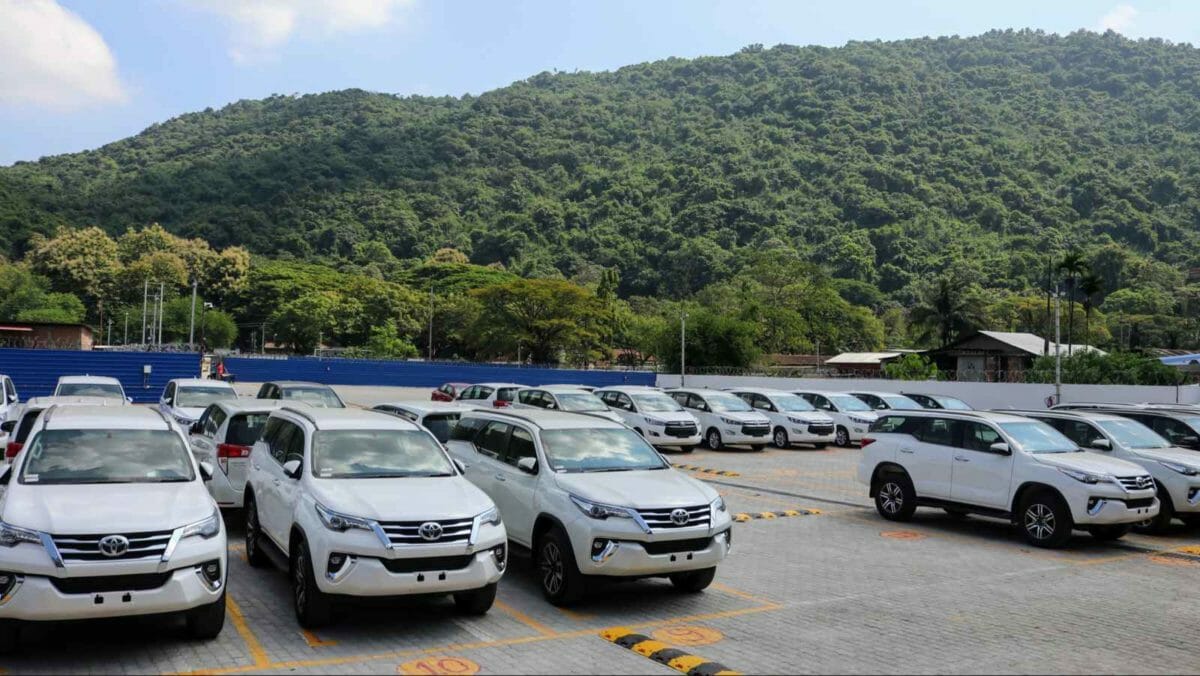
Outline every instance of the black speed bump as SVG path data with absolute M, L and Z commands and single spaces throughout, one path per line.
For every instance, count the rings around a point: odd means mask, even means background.
M 692 471 L 720 476 L 731 477 L 737 477 L 742 476 L 737 472 L 704 467 L 685 464 L 679 464 L 677 463 L 672 465 L 677 468 Z
M 602 638 L 689 676 L 719 676 L 740 674 L 719 663 L 691 654 L 645 635 L 637 633 L 625 627 L 612 627 L 599 632 Z

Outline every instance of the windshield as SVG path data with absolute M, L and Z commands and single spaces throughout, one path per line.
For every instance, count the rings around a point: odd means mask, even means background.
M 124 399 L 125 395 L 122 388 L 119 384 L 101 383 L 60 383 L 54 396 L 93 396 Z
M 561 410 L 578 412 L 601 411 L 605 411 L 609 408 L 594 394 L 582 393 L 560 393 L 555 395 L 559 403 Z
M 315 433 L 312 456 L 312 472 L 317 478 L 380 478 L 454 476 L 453 467 L 437 442 L 426 431 L 381 429 L 377 430 L 323 430 Z
M 1033 454 L 1052 453 L 1069 453 L 1081 451 L 1077 445 L 1053 428 L 1043 422 L 1022 422 L 1018 423 L 1003 423 L 999 426 L 1025 451 Z
M 1195 431 L 1200 430 L 1200 416 L 1181 415 L 1177 418 L 1184 422 Z
M 773 395 L 772 398 L 777 407 L 782 411 L 789 412 L 800 412 L 815 411 L 816 409 L 804 399 L 798 395 L 790 394 L 784 394 L 780 395 Z
M 870 406 L 856 397 L 849 395 L 834 394 L 832 395 L 827 395 L 829 400 L 831 400 L 840 411 L 873 411 Z
M 236 392 L 230 387 L 197 386 L 179 387 L 174 403 L 175 407 L 204 408 L 215 402 L 237 398 Z
M 252 446 L 260 437 L 270 413 L 257 413 L 236 415 L 230 420 L 226 435 L 225 443 L 244 446 Z
M 676 412 L 683 411 L 682 407 L 670 397 L 662 394 L 635 394 L 630 396 L 637 406 L 642 412 Z
M 751 406 L 742 399 L 733 394 L 708 392 L 704 394 L 703 397 L 713 411 L 722 412 L 744 412 L 753 410 Z
M 900 410 L 918 410 L 922 408 L 917 402 L 905 396 L 899 395 L 880 395 L 883 400 L 888 404 L 890 408 Z
M 157 483 L 192 481 L 194 476 L 190 455 L 177 433 L 165 430 L 86 430 L 43 430 L 34 436 L 24 464 L 21 482 L 28 484 Z
M 594 429 L 581 429 L 543 430 L 541 436 L 548 463 L 553 470 L 567 472 L 591 472 L 664 469 L 666 466 L 661 456 L 637 433 L 629 429 Z
M 444 443 L 448 441 L 452 430 L 462 414 L 458 413 L 447 413 L 445 414 L 430 414 L 425 416 L 422 423 L 440 442 Z
M 1100 427 L 1120 444 L 1128 448 L 1145 449 L 1166 448 L 1171 445 L 1168 441 L 1141 423 L 1131 420 L 1105 420 L 1097 422 Z
M 282 391 L 282 399 L 296 401 L 317 407 L 334 408 L 344 408 L 343 404 L 331 389 L 310 387 L 304 388 L 290 387 Z
M 940 396 L 932 397 L 943 409 L 952 410 L 974 410 L 964 402 L 954 397 Z

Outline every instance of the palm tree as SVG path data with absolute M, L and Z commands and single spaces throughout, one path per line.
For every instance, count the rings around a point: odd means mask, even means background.
M 1074 311 L 1074 294 L 1076 287 L 1077 279 L 1089 271 L 1089 265 L 1078 250 L 1070 250 L 1056 268 L 1066 275 L 1066 281 L 1069 317 L 1067 326 L 1068 342 L 1068 355 L 1071 355 L 1073 342 L 1072 331 Z
M 936 337 L 940 347 L 945 347 L 961 334 L 977 329 L 983 324 L 982 305 L 973 287 L 948 275 L 942 275 L 922 291 L 915 306 L 910 310 L 910 319 L 913 325 L 921 328 L 920 341 L 930 342 Z
M 1095 306 L 1096 297 L 1104 290 L 1104 283 L 1102 278 L 1094 273 L 1088 272 L 1079 280 L 1078 288 L 1083 297 L 1082 303 L 1085 314 L 1085 339 L 1090 340 L 1090 316 Z

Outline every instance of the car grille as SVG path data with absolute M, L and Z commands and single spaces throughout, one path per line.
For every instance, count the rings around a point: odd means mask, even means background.
M 831 424 L 808 424 L 808 432 L 815 435 L 830 435 L 834 433 L 834 426 Z
M 686 507 L 680 508 L 687 512 L 688 517 L 687 521 L 681 524 L 672 520 L 671 515 L 674 510 L 679 508 L 662 508 L 637 510 L 643 520 L 651 530 L 680 528 L 702 526 L 708 526 L 710 522 L 710 508 L 707 504 L 703 506 Z
M 130 591 L 143 591 L 157 589 L 163 586 L 172 576 L 174 572 L 169 571 L 163 573 L 57 578 L 53 577 L 49 578 L 54 587 L 63 594 L 85 594 Z
M 1133 499 L 1124 501 L 1128 509 L 1132 509 L 1149 508 L 1153 503 L 1155 498 L 1143 498 L 1139 499 Z
M 1132 476 L 1116 477 L 1121 486 L 1128 490 L 1142 490 L 1154 488 L 1154 481 L 1150 475 L 1140 475 L 1138 476 Z
M 711 537 L 676 540 L 660 542 L 644 542 L 640 543 L 647 553 L 653 555 L 660 555 L 687 552 L 701 551 L 708 547 L 712 541 Z
M 467 567 L 475 558 L 473 554 L 454 556 L 395 559 L 381 559 L 384 566 L 390 573 L 411 573 L 420 572 L 460 570 Z
M 174 531 L 156 531 L 154 532 L 118 533 L 74 535 L 59 534 L 51 536 L 63 561 L 96 561 L 125 560 L 162 557 Z M 128 550 L 117 556 L 110 556 L 101 552 L 99 544 L 101 540 L 110 535 L 121 535 L 129 541 Z
M 672 437 L 683 438 L 694 436 L 699 433 L 698 428 L 694 423 L 668 423 L 665 428 L 665 434 Z
M 757 423 L 753 424 L 743 424 L 741 430 L 742 434 L 748 436 L 766 436 L 770 433 L 770 428 L 769 424 L 763 423 Z
M 465 542 L 469 540 L 473 524 L 473 518 L 465 519 L 412 521 L 384 522 L 380 524 L 392 545 L 398 545 Z M 426 539 L 422 537 L 420 532 L 421 526 L 428 523 L 437 523 L 441 529 L 440 537 L 433 539 Z

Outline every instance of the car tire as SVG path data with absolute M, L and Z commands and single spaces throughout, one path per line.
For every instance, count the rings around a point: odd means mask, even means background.
M 1200 528 L 1200 515 L 1192 514 L 1186 515 L 1177 515 L 1177 518 L 1179 518 L 1187 528 L 1197 529 Z
M 1103 542 L 1108 542 L 1117 540 L 1123 537 L 1130 531 L 1131 527 L 1129 524 L 1118 524 L 1112 525 L 1093 526 L 1088 528 L 1088 532 L 1096 539 Z
M 1074 524 L 1071 514 L 1067 506 L 1058 494 L 1047 490 L 1033 492 L 1023 500 L 1017 515 L 1017 521 L 1027 541 L 1034 546 L 1044 548 L 1058 548 L 1064 546 L 1070 539 Z
M 682 592 L 689 593 L 698 593 L 703 591 L 713 582 L 716 571 L 715 566 L 705 569 L 674 574 L 669 576 L 670 581 L 675 588 Z
M 813 446 L 814 450 L 823 450 L 827 448 L 828 444 L 824 443 L 814 443 Z
M 311 555 L 305 541 L 301 539 L 297 542 L 292 554 L 291 577 L 294 608 L 298 622 L 304 629 L 316 629 L 329 623 L 331 615 L 331 604 L 327 594 L 319 590 L 317 586 Z
M 569 605 L 579 600 L 584 594 L 586 582 L 585 576 L 578 569 L 568 536 L 561 528 L 555 526 L 542 535 L 537 542 L 535 560 L 544 597 L 552 604 L 558 606 Z
M 1157 496 L 1160 502 L 1160 511 L 1155 517 L 1134 524 L 1133 529 L 1140 533 L 1156 535 L 1165 533 L 1169 530 L 1171 522 L 1175 515 L 1175 511 L 1169 494 L 1160 485 Z
M 697 446 L 688 445 L 690 446 L 685 446 L 679 447 L 681 453 L 688 454 L 693 453 L 696 447 Z
M 790 447 L 790 440 L 786 430 L 782 427 L 778 427 L 774 430 L 773 437 L 773 443 L 777 448 L 786 449 Z
M 261 548 L 261 527 L 254 498 L 251 496 L 246 499 L 244 508 L 245 518 L 245 554 L 248 565 L 253 568 L 260 568 L 265 567 L 269 564 L 269 560 Z
M 186 628 L 190 637 L 197 640 L 213 640 L 220 634 L 224 624 L 226 611 L 226 596 L 223 591 L 220 598 L 215 602 L 188 611 L 186 615 Z
M 714 451 L 719 450 L 724 446 L 721 435 L 718 429 L 714 428 L 710 428 L 706 434 L 705 439 L 705 444 L 708 449 Z
M 765 450 L 767 444 L 753 444 L 750 446 L 752 451 L 759 452 Z
M 5 619 L 0 621 L 0 654 L 9 655 L 18 649 L 20 637 L 20 625 L 18 620 Z
M 891 472 L 885 474 L 878 479 L 874 496 L 874 500 L 877 511 L 882 517 L 888 520 L 901 522 L 910 520 L 917 506 L 917 497 L 910 478 L 906 474 L 898 472 Z
M 838 426 L 835 435 L 835 445 L 842 447 L 850 447 L 851 444 L 848 429 L 843 426 Z
M 497 584 L 493 583 L 481 588 L 452 594 L 458 612 L 463 615 L 474 616 L 481 616 L 486 614 L 492 606 L 496 596 Z

